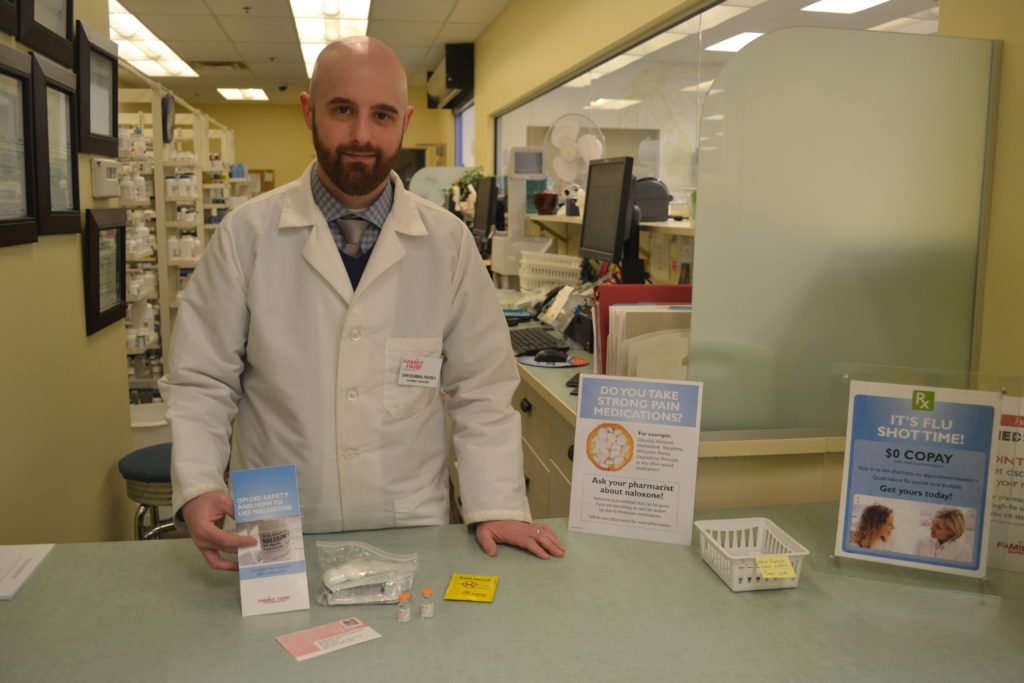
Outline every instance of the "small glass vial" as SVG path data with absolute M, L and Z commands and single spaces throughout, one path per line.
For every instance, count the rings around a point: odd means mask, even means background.
M 429 588 L 424 588 L 421 592 L 421 596 L 419 605 L 421 618 L 429 618 L 434 616 L 434 602 L 432 596 L 433 591 Z
M 398 621 L 403 623 L 411 621 L 411 607 L 409 601 L 410 597 L 409 593 L 402 592 L 399 596 L 399 601 L 397 609 L 397 617 Z

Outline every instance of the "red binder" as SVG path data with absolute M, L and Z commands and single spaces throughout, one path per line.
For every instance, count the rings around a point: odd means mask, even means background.
M 604 373 L 606 365 L 607 336 L 609 329 L 609 321 L 608 306 L 628 303 L 643 304 L 651 303 L 662 304 L 692 304 L 692 285 L 668 284 L 606 284 L 594 286 L 594 298 L 595 358 L 597 362 L 597 373 Z

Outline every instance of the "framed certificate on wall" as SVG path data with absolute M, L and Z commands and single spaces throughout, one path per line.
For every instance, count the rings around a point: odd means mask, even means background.
M 19 4 L 17 37 L 19 41 L 64 65 L 69 67 L 73 66 L 72 32 L 73 28 L 73 0 L 18 0 Z
M 76 37 L 76 61 L 78 101 L 79 152 L 89 154 L 97 154 L 114 158 L 117 154 L 117 116 L 118 104 L 117 81 L 117 45 L 107 37 L 78 21 Z
M 17 5 L 16 0 L 0 0 L 0 30 L 12 35 L 16 35 L 17 31 Z
M 88 209 L 86 213 L 86 225 L 83 242 L 83 264 L 86 322 L 86 333 L 90 335 L 123 318 L 126 311 L 125 250 L 126 213 L 125 209 Z
M 34 183 L 34 141 L 31 134 L 32 112 L 32 61 L 29 55 L 0 43 L 0 247 L 35 242 L 37 238 L 37 213 Z
M 33 55 L 33 123 L 35 143 L 37 151 L 35 173 L 38 227 L 39 235 L 77 233 L 81 230 L 78 194 L 77 123 L 75 74 L 38 55 Z

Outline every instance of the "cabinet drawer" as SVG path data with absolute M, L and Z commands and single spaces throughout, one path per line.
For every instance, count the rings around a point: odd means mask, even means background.
M 548 516 L 553 517 L 568 517 L 570 508 L 571 482 L 557 467 L 552 467 L 550 471 L 548 503 Z
M 531 516 L 535 519 L 541 519 L 549 517 L 549 506 L 548 502 L 550 474 L 548 468 L 542 460 L 524 440 L 523 446 L 524 470 L 527 481 L 527 496 L 530 506 Z
M 550 424 L 550 432 L 549 439 L 550 449 L 548 456 L 557 468 L 571 481 L 572 477 L 573 454 L 571 450 L 575 439 L 575 425 L 566 421 L 557 415 L 553 415 Z
M 513 397 L 513 406 L 521 414 L 522 432 L 523 439 L 528 443 L 535 453 L 544 458 L 548 457 L 551 411 L 549 405 L 541 399 L 536 391 L 521 383 Z

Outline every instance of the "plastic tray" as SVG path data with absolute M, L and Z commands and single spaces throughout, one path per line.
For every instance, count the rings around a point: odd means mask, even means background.
M 549 289 L 558 285 L 575 284 L 579 282 L 581 269 L 581 258 L 577 256 L 529 252 L 523 251 L 521 255 L 519 274 L 521 290 L 525 292 L 537 289 Z
M 744 518 L 735 519 L 696 521 L 695 526 L 699 533 L 700 547 L 702 558 L 734 592 L 797 587 L 803 560 L 810 552 L 768 518 Z M 788 556 L 793 567 L 796 578 L 774 579 L 763 578 L 756 565 L 757 556 Z

